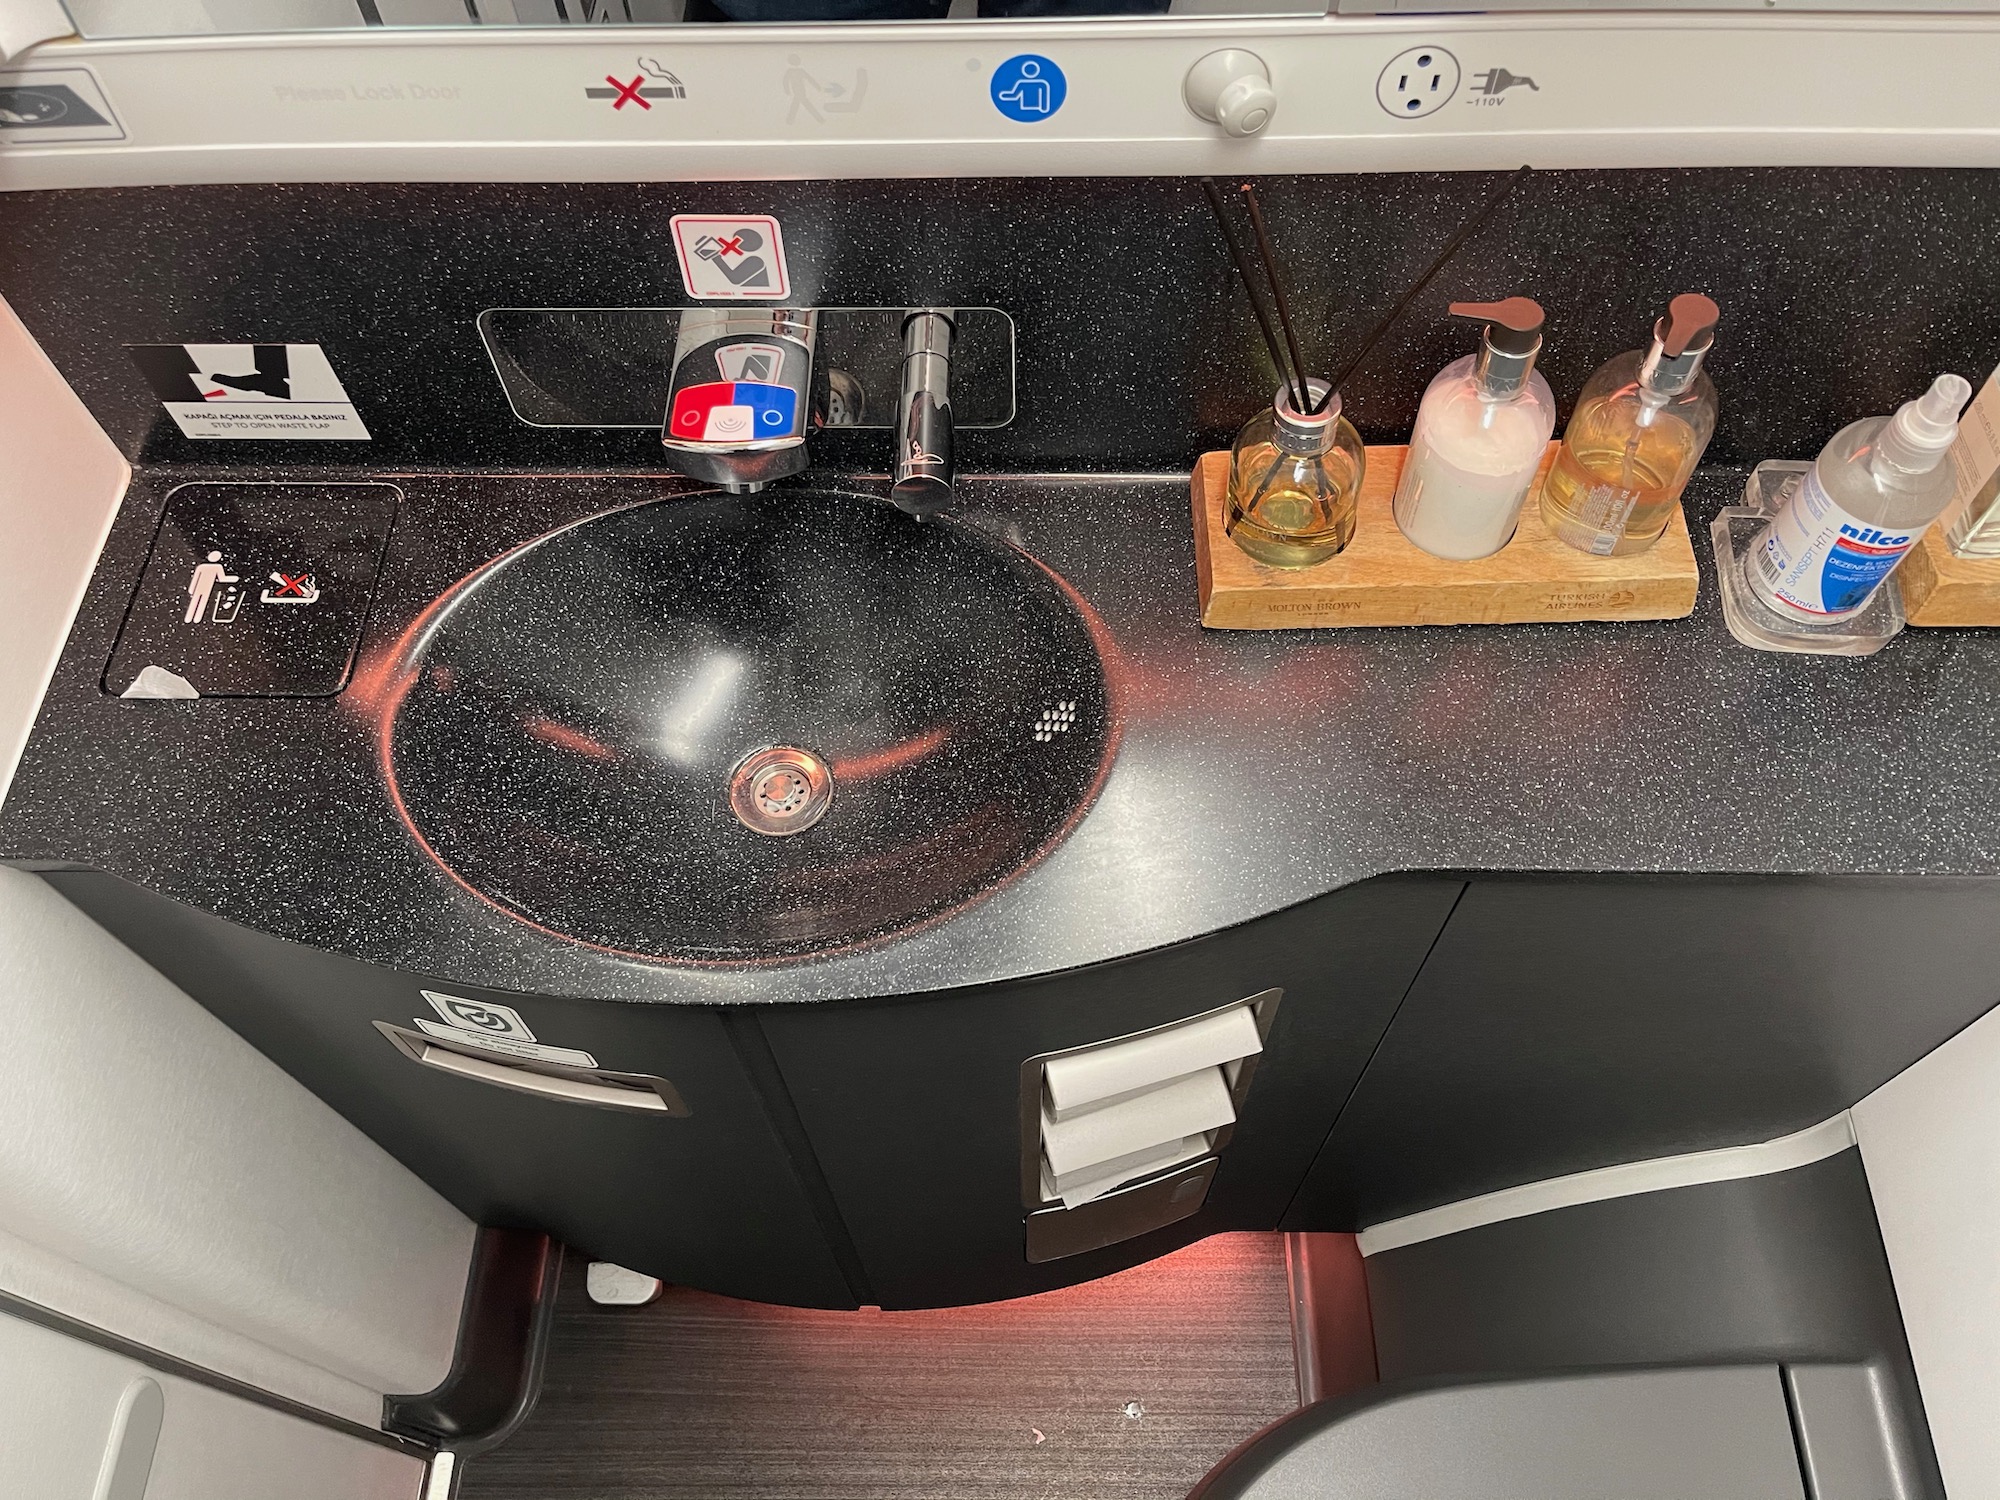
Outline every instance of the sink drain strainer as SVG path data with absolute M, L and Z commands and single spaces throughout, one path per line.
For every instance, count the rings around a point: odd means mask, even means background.
M 796 747 L 772 746 L 754 752 L 738 765 L 730 780 L 729 797 L 731 809 L 741 823 L 758 834 L 777 837 L 800 833 L 814 826 L 825 815 L 832 801 L 833 783 L 828 767 L 818 756 Z

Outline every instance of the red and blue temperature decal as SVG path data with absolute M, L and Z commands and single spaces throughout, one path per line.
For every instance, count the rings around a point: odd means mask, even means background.
M 684 441 L 738 442 L 794 436 L 798 415 L 798 394 L 788 386 L 754 382 L 719 382 L 685 387 L 674 395 L 669 429 L 674 438 Z

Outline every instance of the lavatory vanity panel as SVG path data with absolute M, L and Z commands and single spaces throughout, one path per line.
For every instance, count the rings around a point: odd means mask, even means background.
M 836 809 L 915 784 L 941 727 L 965 776 L 884 821 L 867 869 L 922 883 L 942 867 L 936 834 L 1005 832 L 979 805 L 1024 808 L 1030 770 L 1060 757 L 1076 774 L 1048 817 L 881 921 L 835 922 L 804 941 L 675 964 L 605 951 L 648 944 L 648 910 L 670 886 L 620 844 L 619 819 L 663 847 L 667 826 L 645 810 L 678 767 L 638 737 L 667 689 L 596 718 L 590 692 L 639 680 L 673 590 L 644 571 L 712 556 L 706 545 L 600 554 L 594 571 L 575 549 L 649 509 L 727 516 L 729 505 L 663 475 L 393 474 L 398 510 L 349 684 L 334 697 L 134 701 L 107 693 L 104 676 L 172 491 L 216 474 L 172 469 L 142 473 L 116 519 L 0 815 L 0 858 L 103 870 L 251 928 L 383 967 L 523 992 L 674 1005 L 816 1002 L 948 991 L 1100 963 L 1197 939 L 1389 872 L 1488 870 L 1978 876 L 2000 868 L 2000 808 L 1992 778 L 1935 774 L 2000 754 L 2000 642 L 1974 631 L 1907 631 L 1892 651 L 1859 662 L 1784 658 L 1735 646 L 1710 595 L 1688 619 L 1647 624 L 1389 630 L 1205 631 L 1195 617 L 1186 480 L 971 478 L 930 554 L 994 559 L 994 572 L 941 568 L 906 587 L 860 527 L 824 532 L 880 480 L 780 488 L 762 499 L 799 510 L 767 536 L 817 561 L 745 593 L 740 620 L 724 619 L 725 587 L 674 647 L 717 625 L 763 632 L 741 652 L 682 652 L 689 669 L 744 665 L 739 689 L 797 724 L 737 721 L 732 744 L 702 747 L 714 838 L 764 844 L 729 813 L 731 755 L 787 745 L 833 758 Z M 947 717 L 919 715 L 909 684 L 949 687 L 952 667 L 1047 638 L 1043 661 L 1088 666 L 1102 664 L 1073 690 L 1010 659 L 966 676 Z M 575 561 L 542 596 L 466 602 L 530 559 L 542 557 Z M 1688 490 L 1699 559 L 1707 569 L 1705 517 L 1741 493 L 1741 472 L 1707 469 Z M 1058 609 L 1000 607 L 1008 568 L 1067 601 Z M 507 879 L 506 843 L 534 848 L 531 890 Z M 472 692 L 483 672 L 516 686 L 531 667 L 536 697 Z M 420 746 L 407 737 L 418 716 L 449 707 L 458 715 Z M 799 865 L 836 831 L 822 822 L 790 842 Z M 760 676 L 767 645 L 810 677 Z M 844 864 L 806 871 L 838 896 Z M 563 891 L 564 874 L 588 870 L 598 889 Z M 570 788 L 578 821 L 546 816 Z
M 726 1016 L 706 1007 L 645 1007 L 518 995 L 396 973 L 257 934 L 104 874 L 51 871 L 56 888 L 448 1198 L 478 1224 L 544 1229 L 580 1249 L 674 1281 L 752 1299 L 807 1306 L 851 1307 L 858 1299 L 825 1234 L 826 1211 L 799 1170 L 786 1119 L 769 1114 L 754 1075 L 763 1064 L 756 1041 L 741 1045 Z M 501 1041 L 516 1031 L 548 1054 L 581 1053 L 608 1071 L 664 1079 L 684 1111 L 614 1109 L 534 1094 L 417 1064 L 377 1026 L 451 1043 L 453 1010 L 499 1026 Z M 466 1050 L 504 1065 L 515 1059 L 474 1046 Z
M 634 954 L 679 878 L 714 880 L 698 861 L 710 830 L 743 857 L 811 864 L 835 824 L 769 843 L 730 813 L 730 754 L 797 742 L 766 725 L 705 761 L 708 817 L 666 869 L 647 715 L 591 717 L 594 685 L 614 708 L 664 647 L 650 635 L 696 595 L 647 573 L 710 569 L 713 545 L 591 550 L 628 525 L 657 540 L 704 516 L 716 538 L 755 509 L 656 475 L 374 474 L 400 498 L 350 682 L 336 696 L 127 700 L 103 678 L 174 488 L 242 475 L 165 468 L 140 474 L 111 532 L 0 818 L 0 855 L 36 868 L 479 1219 L 543 1225 L 591 1252 L 694 1285 L 786 1302 L 912 1305 L 989 1300 L 1095 1276 L 1218 1228 L 1344 1228 L 1450 1197 L 1624 1158 L 1752 1139 L 1825 1117 L 1984 1007 L 1979 884 L 1997 868 L 1995 782 L 1934 771 L 1994 759 L 1997 642 L 1976 632 L 1913 632 L 1866 662 L 1794 661 L 1734 648 L 1711 597 L 1671 623 L 1460 630 L 1203 631 L 1194 616 L 1186 480 L 973 478 L 924 550 L 968 559 L 926 581 L 890 567 L 901 522 L 855 478 L 774 490 L 760 504 L 798 497 L 797 523 L 760 530 L 818 563 L 704 605 L 701 629 L 756 623 L 796 679 L 740 652 L 750 707 L 790 700 L 820 728 L 838 807 L 863 808 L 867 769 L 905 767 L 942 725 L 972 774 L 892 818 L 874 863 L 821 860 L 826 891 L 875 900 L 884 880 L 943 868 L 927 832 L 998 827 L 975 812 L 1060 754 L 1078 772 L 1046 835 L 994 846 L 993 875 L 908 922 L 859 923 L 840 952 L 805 941 L 671 962 L 668 943 Z M 1021 1070 L 1028 1059 L 1198 1017 L 1276 989 L 1267 1047 L 1185 1215 L 1040 1261 L 1028 1255 Z M 541 1043 L 588 1054 L 606 1072 L 669 1079 L 692 1113 L 654 1118 L 538 1098 L 420 1064 L 374 1022 L 426 1037 L 424 988 L 516 1009 Z M 1512 926 L 1472 904 L 1424 961 L 1464 871 L 1598 871 L 1534 884 L 1548 904 Z M 1039 656 L 1102 668 L 1074 692 L 987 658 L 1047 637 L 1075 643 Z M 1742 473 L 1707 469 L 1688 491 L 1698 521 L 1741 491 Z M 1856 877 L 1851 893 L 1780 921 L 1759 902 Z M 1036 615 L 1000 575 L 1014 567 L 1061 603 Z M 1929 976 L 1907 999 L 1870 953 Z M 846 628 L 863 636 L 844 659 L 822 649 Z M 1809 947 L 1825 921 L 1852 950 Z M 1682 876 L 1625 890 L 1617 872 Z M 954 650 L 982 665 L 953 686 Z M 920 696 L 949 714 L 897 716 Z
M 1472 882 L 1354 1092 L 1285 1224 L 1303 1230 L 1353 1229 L 1479 1194 L 1604 1166 L 1771 1139 L 1823 1122 L 1860 1099 L 2000 1001 L 2000 881 L 1958 879 L 1713 879 L 1701 881 L 1522 877 Z
M 885 1307 L 941 1306 L 1018 1296 L 1114 1271 L 1214 1231 L 1276 1227 L 1325 1134 L 1463 887 L 1457 879 L 1393 877 L 1361 885 L 1185 945 L 1046 978 L 911 999 L 763 1008 L 758 1014 L 878 1302 Z M 1034 1265 L 1024 1256 L 1023 1091 L 1039 1082 L 1024 1082 L 1023 1060 L 1140 1032 L 1274 990 L 1279 991 L 1268 1035 L 1200 1213 L 1108 1248 Z
M 146 463 L 216 463 L 218 444 L 183 437 L 133 366 L 130 343 L 285 337 L 318 342 L 367 425 L 369 443 L 243 443 L 238 462 L 359 466 L 381 471 L 473 467 L 584 472 L 657 463 L 670 335 L 639 346 L 606 341 L 551 354 L 550 394 L 614 385 L 638 399 L 602 426 L 565 429 L 562 411 L 509 405 L 478 324 L 488 309 L 678 309 L 690 300 L 675 262 L 670 217 L 741 212 L 779 219 L 800 305 L 905 308 L 925 304 L 1000 309 L 1018 325 L 1020 410 L 1005 428 L 961 435 L 961 472 L 1183 472 L 1202 449 L 1222 447 L 1273 382 L 1195 183 L 1173 176 L 831 179 L 778 181 L 220 184 L 9 194 L 0 291 L 127 456 Z M 1938 369 L 1990 369 L 2000 246 L 1992 243 L 1990 173 L 1961 169 L 1855 168 L 1537 171 L 1494 228 L 1463 246 L 1431 303 L 1508 288 L 1543 299 L 1555 333 L 1540 366 L 1558 393 L 1574 392 L 1664 288 L 1705 286 L 1723 298 L 1730 332 L 1716 374 L 1730 412 L 1707 457 L 1730 465 L 1808 452 L 1849 413 L 1885 412 Z M 1494 189 L 1497 173 L 1357 172 L 1330 156 L 1328 172 L 1259 179 L 1297 308 L 1334 350 L 1352 350 L 1440 244 Z M 1402 441 L 1429 375 L 1463 350 L 1440 316 L 1410 317 L 1342 387 L 1346 407 L 1370 442 Z M 1801 224 L 1870 223 L 1864 265 L 1892 270 L 1897 295 L 1875 311 L 1900 327 L 1853 358 L 1854 309 L 1801 291 L 1853 282 L 1858 248 L 1851 236 L 1802 234 Z M 880 470 L 886 433 L 872 427 L 814 435 L 817 464 Z M 1247 167 L 1257 146 L 1214 147 Z M 971 388 L 960 360 L 954 390 Z

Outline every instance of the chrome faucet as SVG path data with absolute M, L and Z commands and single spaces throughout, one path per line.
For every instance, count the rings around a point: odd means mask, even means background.
M 806 434 L 820 312 L 816 309 L 699 307 L 684 310 L 680 317 L 662 438 L 668 462 L 686 475 L 737 492 L 752 492 L 809 467 Z M 920 517 L 941 509 L 953 495 L 953 428 L 949 380 L 957 317 L 953 309 L 919 308 L 902 315 L 899 390 L 893 422 L 896 438 L 891 497 L 900 508 Z M 866 402 L 866 391 L 847 399 Z
M 687 308 L 680 317 L 662 439 L 669 462 L 685 474 L 736 492 L 751 492 L 807 468 L 806 429 L 818 313 L 810 308 Z

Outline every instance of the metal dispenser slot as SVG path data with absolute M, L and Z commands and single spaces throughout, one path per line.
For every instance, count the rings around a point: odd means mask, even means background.
M 1022 1197 L 1026 1209 L 1026 1255 L 1032 1264 L 1050 1261 L 1111 1245 L 1191 1216 L 1202 1207 L 1251 1080 L 1283 991 L 1273 989 L 1189 1019 L 1087 1046 L 1036 1056 L 1022 1064 Z

